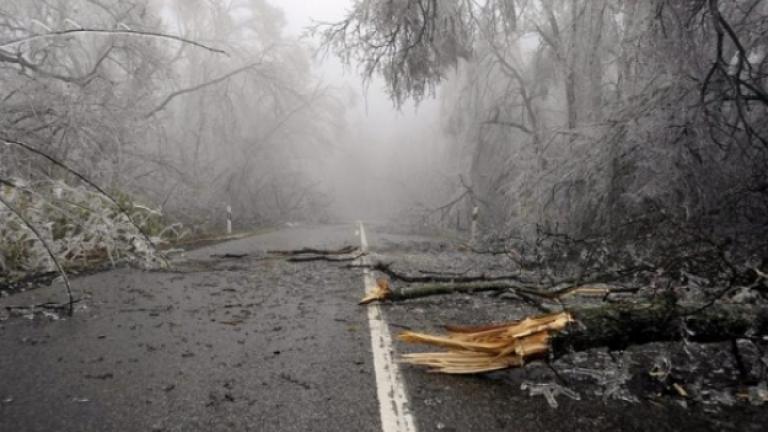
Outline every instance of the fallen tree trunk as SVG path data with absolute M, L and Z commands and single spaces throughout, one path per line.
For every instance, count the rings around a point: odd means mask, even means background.
M 460 374 L 482 373 L 502 369 L 523 366 L 528 360 L 549 356 L 556 358 L 572 352 L 602 347 L 615 350 L 646 343 L 678 341 L 684 339 L 701 343 L 725 341 L 748 337 L 763 337 L 768 335 L 768 306 L 731 305 L 683 306 L 665 303 L 644 304 L 614 304 L 528 318 L 510 323 L 481 327 L 449 327 L 446 337 L 410 332 L 401 333 L 400 339 L 410 343 L 419 343 L 448 348 L 448 352 L 405 354 L 402 359 L 407 363 L 426 366 L 437 372 Z
M 682 306 L 664 303 L 644 304 L 646 305 L 616 304 L 575 310 L 571 312 L 574 324 L 567 327 L 564 332 L 553 335 L 551 340 L 552 352 L 556 357 L 573 351 L 581 351 L 592 348 L 605 347 L 615 350 L 625 349 L 629 346 L 655 342 L 681 341 L 684 337 L 689 341 L 704 343 L 717 342 L 749 337 L 760 337 L 768 335 L 768 306 L 761 306 L 726 304 L 716 304 L 708 307 L 698 306 Z

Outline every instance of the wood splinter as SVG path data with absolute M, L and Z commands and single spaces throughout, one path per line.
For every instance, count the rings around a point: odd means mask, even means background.
M 522 320 L 499 325 L 480 327 L 449 327 L 447 336 L 443 337 L 411 332 L 404 332 L 398 338 L 404 342 L 425 344 L 447 348 L 449 352 L 405 354 L 402 358 L 404 362 L 429 367 L 430 371 L 451 374 L 476 374 L 514 367 L 521 367 L 530 359 L 539 357 L 549 351 L 550 334 L 563 330 L 572 320 L 571 315 L 565 311 L 560 313 L 530 317 Z
M 371 303 L 375 301 L 379 301 L 384 300 L 390 297 L 391 293 L 391 289 L 388 278 L 378 278 L 376 281 L 376 286 L 374 286 L 358 304 L 361 305 L 366 305 Z

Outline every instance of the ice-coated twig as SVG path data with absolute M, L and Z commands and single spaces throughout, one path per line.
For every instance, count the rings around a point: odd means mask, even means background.
M 555 383 L 539 383 L 523 382 L 521 385 L 521 390 L 528 390 L 530 397 L 540 395 L 544 396 L 551 408 L 557 408 L 559 405 L 555 396 L 563 395 L 572 399 L 573 400 L 581 400 L 581 395 L 573 390 Z

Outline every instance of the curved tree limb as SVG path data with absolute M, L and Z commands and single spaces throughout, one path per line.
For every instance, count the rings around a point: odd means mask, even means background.
M 255 67 L 261 64 L 261 62 L 255 62 L 250 64 L 243 66 L 221 76 L 206 82 L 190 87 L 178 90 L 170 94 L 156 107 L 147 113 L 144 117 L 146 119 L 153 116 L 164 109 L 171 102 L 177 97 L 200 90 L 207 87 L 212 86 L 225 81 L 232 77 Z
M 74 305 L 75 301 L 73 296 L 70 282 L 63 268 L 50 247 L 36 227 L 30 222 L 14 207 L 1 196 L 0 197 L 0 202 L 14 214 L 35 236 L 40 242 L 55 265 L 55 266 L 62 277 L 65 285 L 66 291 L 68 297 L 67 312 L 69 316 L 72 316 L 74 312 Z
M 76 177 L 94 189 L 106 198 L 117 208 L 119 212 L 125 216 L 131 225 L 142 235 L 149 246 L 156 250 L 155 246 L 149 236 L 133 219 L 125 208 L 114 198 L 102 188 L 82 174 L 71 168 L 62 162 L 50 156 L 44 152 L 33 147 L 25 143 L 5 137 L 0 134 L 0 141 L 20 147 L 25 150 L 42 157 L 54 164 L 62 168 Z M 161 254 L 159 257 L 165 261 Z
M 145 37 L 161 38 L 173 40 L 198 47 L 214 53 L 227 55 L 226 51 L 208 46 L 192 40 L 178 36 L 157 32 L 136 30 L 106 29 L 94 29 L 81 28 L 77 29 L 71 29 L 27 36 L 0 43 L 0 48 L 9 48 L 27 42 L 64 36 L 68 35 L 85 34 L 112 35 L 123 35 Z

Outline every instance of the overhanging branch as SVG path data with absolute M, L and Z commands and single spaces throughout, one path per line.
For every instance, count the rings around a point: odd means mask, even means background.
M 177 97 L 200 90 L 207 87 L 212 86 L 225 81 L 232 77 L 255 67 L 256 66 L 261 64 L 261 62 L 255 62 L 239 68 L 212 80 L 187 88 L 176 91 L 168 95 L 160 104 L 145 115 L 145 118 L 149 118 L 161 111 L 171 102 Z
M 53 31 L 48 33 L 31 35 L 0 43 L 0 48 L 9 48 L 27 42 L 31 42 L 36 40 L 53 38 L 70 35 L 83 34 L 114 35 L 122 35 L 159 38 L 174 40 L 180 42 L 198 47 L 214 53 L 227 55 L 226 51 L 208 46 L 192 40 L 178 36 L 158 32 L 135 30 L 92 29 L 81 28 L 79 29 L 72 29 L 57 31 Z

